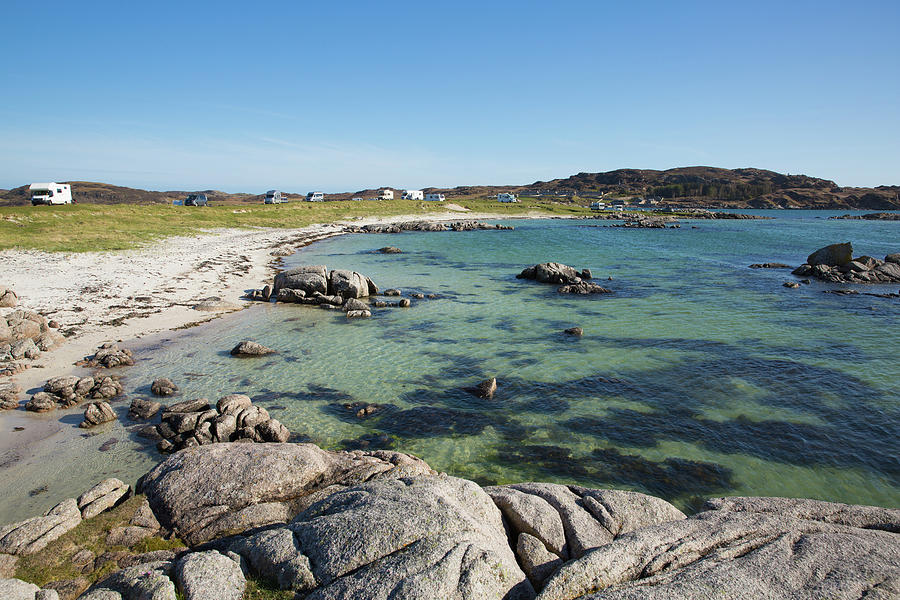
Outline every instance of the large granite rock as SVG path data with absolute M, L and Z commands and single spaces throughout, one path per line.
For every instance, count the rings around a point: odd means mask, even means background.
M 229 353 L 233 356 L 260 356 L 274 353 L 274 350 L 256 342 L 244 340 L 238 343 Z
M 128 499 L 131 495 L 131 487 L 117 478 L 108 478 L 82 494 L 77 500 L 77 505 L 84 519 L 89 519 L 94 517 L 106 510 L 118 505 Z
M 133 566 L 113 573 L 80 596 L 78 600 L 177 600 L 174 582 L 170 579 L 174 567 L 170 561 L 158 561 Z
M 546 583 L 539 600 L 606 599 L 673 600 L 703 598 L 771 599 L 776 598 L 818 599 L 895 598 L 900 592 L 900 535 L 870 527 L 886 520 L 896 524 L 900 512 L 811 501 L 785 501 L 781 499 L 722 499 L 711 504 L 722 507 L 687 519 L 639 529 L 562 566 Z M 862 523 L 866 528 L 827 522 L 834 519 L 843 523 Z
M 369 287 L 366 277 L 357 272 L 345 270 L 332 270 L 329 275 L 329 293 L 333 295 L 338 295 L 345 299 L 367 297 L 369 294 Z
M 811 266 L 821 265 L 834 266 L 842 266 L 846 265 L 852 261 L 852 244 L 848 241 L 847 243 L 833 244 L 819 249 L 808 256 L 806 263 Z
M 33 554 L 43 549 L 47 545 L 75 527 L 82 521 L 82 515 L 75 499 L 67 499 L 50 509 L 44 516 L 34 517 L 21 522 L 11 524 L 0 527 L 0 553 L 19 555 Z
M 230 558 L 215 551 L 200 552 L 190 553 L 177 562 L 175 573 L 177 586 L 184 596 L 185 600 L 241 600 L 246 586 L 246 580 L 239 564 Z
M 279 291 L 283 288 L 302 290 L 305 294 L 309 295 L 315 293 L 326 294 L 328 291 L 327 273 L 325 265 L 317 265 L 313 266 L 302 266 L 283 271 L 275 276 L 272 294 L 277 296 Z
M 579 272 L 572 267 L 559 263 L 550 262 L 546 263 L 541 263 L 524 269 L 516 278 L 532 279 L 542 283 L 568 284 L 580 282 L 581 278 Z
M 397 598 L 429 600 L 435 598 L 465 600 L 533 599 L 534 590 L 516 562 L 505 533 L 500 513 L 482 489 L 472 482 L 447 476 L 424 476 L 414 478 L 382 479 L 337 492 L 311 506 L 278 534 L 279 555 L 282 559 L 292 557 L 294 561 L 280 561 L 287 575 L 276 580 L 308 587 L 292 587 L 299 592 L 311 592 L 304 598 L 316 600 L 353 598 L 359 600 Z M 266 541 L 271 545 L 275 534 L 267 533 Z M 247 552 L 247 543 L 240 542 L 236 545 Z
M 327 452 L 311 444 L 235 444 L 231 443 L 187 448 L 163 461 L 142 478 L 139 484 L 160 523 L 193 546 L 220 536 L 259 526 L 287 522 L 316 498 L 314 494 L 325 489 L 334 490 L 366 481 L 374 477 L 397 477 L 430 473 L 431 469 L 421 460 L 408 455 L 386 451 L 364 452 Z

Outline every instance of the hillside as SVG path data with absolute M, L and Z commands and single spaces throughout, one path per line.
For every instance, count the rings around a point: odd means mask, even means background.
M 506 191 L 525 196 L 553 196 L 570 200 L 575 196 L 586 200 L 601 195 L 625 197 L 654 197 L 671 206 L 697 206 L 715 208 L 796 208 L 881 210 L 900 209 L 900 186 L 880 186 L 876 188 L 842 188 L 833 181 L 802 175 L 789 175 L 755 168 L 732 169 L 698 166 L 664 170 L 622 169 L 601 173 L 580 173 L 566 178 L 535 182 L 527 185 L 497 186 L 460 186 L 453 188 L 424 188 L 426 192 L 436 191 L 446 194 L 448 198 L 466 198 L 487 197 Z M 168 204 L 187 195 L 188 191 L 149 191 L 101 183 L 72 181 L 74 200 L 83 203 L 110 204 L 128 203 L 143 204 Z M 215 190 L 201 190 L 215 204 L 238 204 L 262 202 L 262 194 L 237 193 L 231 194 Z M 0 206 L 24 205 L 29 202 L 28 185 L 6 191 L 0 190 Z M 348 200 L 354 197 L 372 198 L 383 187 L 364 190 L 326 195 L 333 200 Z M 291 200 L 303 198 L 303 193 L 290 193 Z

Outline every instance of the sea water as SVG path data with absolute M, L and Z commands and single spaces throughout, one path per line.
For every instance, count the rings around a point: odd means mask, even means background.
M 387 448 L 419 455 L 435 469 L 490 485 L 534 480 L 636 490 L 660 496 L 692 511 L 717 494 L 790 496 L 900 507 L 900 362 L 900 300 L 863 295 L 845 296 L 822 292 L 843 287 L 878 293 L 897 292 L 899 286 L 838 285 L 815 282 L 790 290 L 781 283 L 797 280 L 788 269 L 749 269 L 750 263 L 781 262 L 798 266 L 812 250 L 831 243 L 853 241 L 855 255 L 883 256 L 900 250 L 900 222 L 828 220 L 822 211 L 756 211 L 774 220 L 683 220 L 681 229 L 621 229 L 597 220 L 513 220 L 514 230 L 340 236 L 316 243 L 285 259 L 284 267 L 318 264 L 363 272 L 384 288 L 435 295 L 403 308 L 374 309 L 371 319 L 348 320 L 343 313 L 308 306 L 261 303 L 213 322 L 137 345 L 137 365 L 121 370 L 128 398 L 117 405 L 121 421 L 93 437 L 67 441 L 51 471 L 31 461 L 34 480 L 14 492 L 32 512 L 110 475 L 132 482 L 160 459 L 152 443 L 139 437 L 125 415 L 130 397 L 150 397 L 149 382 L 165 375 L 182 387 L 177 400 L 245 392 L 302 440 L 330 449 Z M 515 278 L 524 267 L 548 260 L 586 269 L 613 294 L 582 296 L 559 295 L 555 286 Z M 278 350 L 275 355 L 235 359 L 228 350 L 245 338 Z M 487 400 L 470 389 L 490 376 L 498 378 L 498 391 Z M 27 490 L 45 485 L 48 493 L 26 498 Z M 380 254 L 378 247 L 399 246 L 402 254 Z M 376 405 L 372 415 L 357 417 L 359 407 Z M 585 331 L 581 338 L 563 333 L 576 325 Z M 118 441 L 104 453 L 98 447 L 113 436 Z

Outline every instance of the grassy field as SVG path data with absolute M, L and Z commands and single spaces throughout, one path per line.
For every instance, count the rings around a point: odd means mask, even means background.
M 224 228 L 295 228 L 357 217 L 382 217 L 408 214 L 426 216 L 446 210 L 439 203 L 416 201 L 396 201 L 328 202 L 320 203 L 294 202 L 278 205 L 231 205 L 200 207 L 189 207 L 165 205 L 110 205 L 86 204 L 30 207 L 0 207 L 0 249 L 29 249 L 76 252 L 126 249 L 171 236 L 192 235 L 207 229 Z M 546 200 L 524 198 L 521 203 L 507 204 L 481 199 L 454 199 L 450 201 L 477 212 L 516 216 L 535 211 L 551 215 L 564 216 L 589 213 L 588 208 L 575 204 L 564 204 Z M 459 213 L 459 219 L 466 219 L 465 213 Z

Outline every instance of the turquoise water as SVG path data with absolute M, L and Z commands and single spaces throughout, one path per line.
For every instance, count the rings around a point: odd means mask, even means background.
M 313 244 L 285 260 L 285 266 L 316 264 L 361 271 L 385 288 L 437 294 L 436 300 L 414 300 L 411 309 L 376 309 L 371 319 L 348 321 L 343 314 L 306 306 L 263 304 L 199 327 L 168 335 L 138 350 L 138 364 L 124 372 L 128 395 L 147 395 L 151 379 L 167 375 L 182 387 L 184 398 L 246 392 L 296 433 L 296 437 L 331 449 L 387 447 L 420 455 L 435 468 L 487 484 L 537 480 L 642 490 L 694 509 L 704 497 L 726 494 L 792 496 L 900 507 L 900 461 L 898 457 L 900 378 L 900 300 L 821 293 L 837 286 L 815 282 L 793 290 L 781 286 L 792 277 L 788 270 L 753 270 L 747 265 L 760 262 L 802 263 L 809 252 L 829 243 L 852 240 L 856 254 L 883 255 L 900 250 L 900 222 L 827 221 L 819 211 L 770 211 L 776 221 L 688 221 L 678 230 L 636 230 L 604 227 L 608 222 L 556 220 L 508 221 L 516 230 L 343 236 Z M 522 268 L 546 260 L 588 269 L 615 294 L 592 297 L 559 296 L 551 286 L 514 278 Z M 146 442 L 127 432 L 115 452 L 93 456 L 109 473 L 138 476 L 159 458 Z M 252 339 L 278 350 L 275 356 L 236 360 L 227 353 L 241 339 Z M 465 389 L 495 375 L 500 387 L 492 400 L 480 399 Z M 382 405 L 376 413 L 362 420 L 345 405 L 359 402 Z M 383 255 L 372 251 L 388 244 L 402 248 L 403 255 Z M 897 285 L 856 288 L 862 291 L 897 292 Z M 562 334 L 564 328 L 584 327 L 581 339 Z

